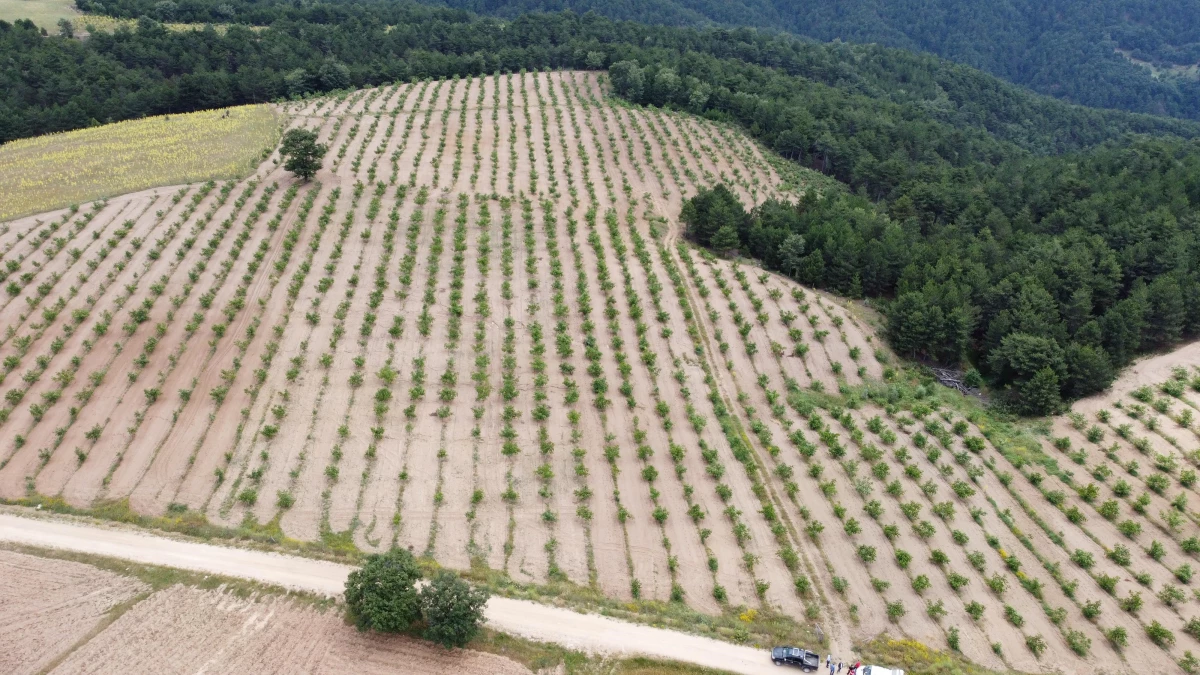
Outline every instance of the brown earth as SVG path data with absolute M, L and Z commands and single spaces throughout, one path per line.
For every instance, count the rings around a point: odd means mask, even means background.
M 350 672 L 371 674 L 402 673 L 432 674 L 449 673 L 529 673 L 528 669 L 503 657 L 467 650 L 447 651 L 412 638 L 361 634 L 345 622 L 338 611 L 319 611 L 288 600 L 270 597 L 242 599 L 226 593 L 174 586 L 143 600 L 100 633 L 81 646 L 51 672 L 61 674 L 151 672 L 157 673 L 238 672 L 273 673 L 301 672 L 329 674 Z
M 0 549 L 0 672 L 16 675 L 40 672 L 94 630 L 110 611 L 149 589 L 138 581 L 79 563 L 46 559 Z
M 138 513 L 160 516 L 188 511 L 224 526 L 269 525 L 288 537 L 377 551 L 398 544 L 457 570 L 481 564 L 527 583 L 569 581 L 620 599 L 681 600 L 700 612 L 772 611 L 798 618 L 810 612 L 837 652 L 885 631 L 943 646 L 955 627 L 970 659 L 989 666 L 1041 670 L 1063 662 L 1121 661 L 1101 631 L 1120 624 L 1137 647 L 1151 649 L 1143 628 L 1156 619 L 1176 633 L 1179 642 L 1158 655 L 1183 656 L 1187 608 L 1168 607 L 1153 595 L 1172 581 L 1200 516 L 1184 508 L 1178 532 L 1165 519 L 1175 495 L 1200 496 L 1184 479 L 1200 440 L 1174 417 L 1200 404 L 1191 390 L 1173 399 L 1167 413 L 1132 408 L 1135 388 L 1161 385 L 1178 363 L 1196 364 L 1195 346 L 1138 363 L 1107 395 L 1075 405 L 1090 427 L 1102 407 L 1112 411 L 1101 446 L 1061 419 L 1050 430 L 1089 450 L 1080 463 L 1061 457 L 1078 484 L 1032 483 L 988 446 L 969 465 L 996 458 L 982 476 L 968 476 L 950 446 L 929 460 L 906 413 L 865 405 L 842 419 L 796 402 L 882 379 L 881 342 L 842 301 L 742 261 L 705 260 L 697 249 L 677 250 L 681 199 L 721 180 L 748 202 L 792 197 L 765 152 L 739 131 L 677 113 L 615 105 L 594 73 L 530 73 L 369 90 L 281 107 L 293 123 L 318 129 L 330 148 L 324 167 L 281 213 L 292 179 L 269 159 L 218 206 L 218 189 L 204 198 L 156 257 L 148 254 L 156 236 L 180 216 L 197 186 L 172 205 L 173 190 L 115 198 L 68 245 L 84 249 L 78 262 L 57 254 L 39 275 L 62 274 L 51 294 L 66 307 L 43 327 L 40 313 L 22 317 L 36 282 L 0 309 L 0 324 L 33 339 L 19 371 L 9 375 L 4 387 L 26 386 L 19 376 L 61 335 L 64 345 L 0 426 L 0 497 L 55 496 L 81 508 L 124 499 Z M 1012 573 L 1003 599 L 987 591 L 987 580 L 1019 546 L 1025 573 L 1046 585 L 1040 601 Z M 1129 539 L 1096 511 L 1120 478 L 1134 486 L 1120 513 L 1145 527 Z M 1099 573 L 1119 575 L 1118 596 L 1139 590 L 1133 573 L 1149 574 L 1145 609 L 1133 616 L 1096 587 Z M 1172 454 L 1179 463 L 1163 495 L 1152 494 L 1144 516 L 1131 508 L 1153 471 L 1154 454 Z M 15 238 L 61 216 L 59 212 L 0 225 L 0 250 L 6 258 L 32 249 Z M 1114 470 L 1080 524 L 1066 519 L 1076 493 L 1104 463 Z M 296 607 L 223 598 L 211 603 L 234 615 L 307 616 Z M 1069 598 L 999 516 L 1007 514 L 1079 593 Z M 80 366 L 39 422 L 28 405 L 60 389 L 53 376 L 76 356 Z M 1104 547 L 1127 539 L 1137 561 L 1127 570 L 1109 561 Z M 899 508 L 914 501 L 936 532 L 920 537 Z M 100 259 L 100 241 L 128 218 L 135 229 Z M 482 206 L 490 213 L 487 275 L 479 271 Z M 464 250 L 453 247 L 459 196 L 466 195 Z M 1042 510 L 1059 546 L 1020 508 L 1022 501 Z M 1065 641 L 1070 630 L 1092 640 L 1086 658 L 1075 655 Z M 491 392 L 479 401 L 471 375 L 483 361 Z M 1097 623 L 1081 619 L 1082 604 L 1095 596 L 1105 610 Z M 1050 643 L 1039 661 L 1024 644 L 1036 632 Z M 713 396 L 736 424 L 727 437 L 714 413 Z M 897 436 L 890 442 L 863 429 L 875 417 Z M 1156 538 L 1168 546 L 1161 562 L 1140 553 Z M 433 221 L 443 208 L 442 251 L 433 253 Z M 1076 547 L 1097 559 L 1089 572 L 1070 560 Z M 955 499 L 955 481 L 970 481 L 980 494 Z M 399 375 L 386 387 L 376 374 L 389 360 Z M 1041 602 L 1068 610 L 1068 619 L 1051 622 Z M 559 321 L 570 339 L 569 355 L 555 349 Z M 317 199 L 303 224 L 297 212 L 311 189 Z M 949 500 L 958 512 L 942 521 L 930 511 Z M 1003 618 L 1005 603 L 1026 617 L 1020 628 Z M 82 401 L 91 373 L 105 374 L 93 396 Z M 965 556 L 985 553 L 987 573 L 975 571 Z M 149 320 L 130 324 L 131 310 L 146 302 Z M 443 376 L 454 379 L 451 401 L 439 401 Z M 951 571 L 970 579 L 957 593 L 946 582 Z M 1063 509 L 1047 508 L 1051 489 L 1065 493 Z M 542 328 L 544 351 L 539 353 L 529 331 L 534 322 Z M 508 357 L 516 390 L 501 394 Z M 924 594 L 911 588 L 918 573 L 934 582 Z M 900 602 L 908 613 L 889 622 L 887 604 Z M 988 608 L 977 623 L 966 614 L 973 601 Z M 900 549 L 914 555 L 908 570 L 893 562 Z M 794 590 L 802 575 L 815 585 L 808 597 Z M 383 266 L 385 234 L 393 225 L 391 258 Z M 633 255 L 635 235 L 647 244 L 648 259 Z M 864 545 L 878 550 L 875 563 L 859 562 Z M 408 227 L 419 218 L 409 269 Z M 947 616 L 929 616 L 926 605 L 941 600 Z M 944 569 L 927 562 L 935 550 L 948 555 Z M 503 454 L 509 424 L 518 453 Z M 506 215 L 512 224 L 507 254 L 501 231 Z M 112 323 L 102 336 L 94 330 L 107 310 Z M 566 402 L 568 379 L 579 389 L 578 401 Z M 826 527 L 816 538 L 804 532 L 814 520 Z M 77 327 L 69 316 L 76 308 L 90 311 Z M 0 344 L 0 357 L 17 352 L 12 339 Z M 302 224 L 289 254 L 283 237 Z M 489 314 L 480 315 L 475 294 L 485 294 Z M 514 340 L 508 354 L 503 337 L 511 320 Z M 683 275 L 680 295 L 669 278 L 675 269 Z M 532 212 L 528 231 L 521 207 L 528 198 Z M 416 359 L 424 359 L 424 381 L 416 382 Z M 160 344 L 141 357 L 156 328 Z M 534 419 L 544 392 L 547 418 Z M 377 416 L 374 397 L 391 395 Z M 896 479 L 904 496 L 884 493 Z M 397 316 L 404 331 L 388 335 Z M 1138 477 L 1123 468 L 1139 460 Z

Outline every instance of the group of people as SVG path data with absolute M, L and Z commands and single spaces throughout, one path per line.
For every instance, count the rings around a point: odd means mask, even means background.
M 846 669 L 847 675 L 857 675 L 859 669 L 862 665 L 860 661 L 848 666 L 842 661 L 833 662 L 832 655 L 827 655 L 826 664 L 829 670 L 830 675 L 838 675 L 845 667 Z

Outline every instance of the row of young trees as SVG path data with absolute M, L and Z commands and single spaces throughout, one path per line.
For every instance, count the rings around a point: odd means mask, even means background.
M 1028 411 L 1053 408 L 1057 397 L 1083 395 L 1107 384 L 1112 371 L 1146 348 L 1160 348 L 1196 331 L 1196 313 L 1180 303 L 1196 287 L 1194 206 L 1198 198 L 1196 145 L 1170 139 L 1122 141 L 1078 156 L 1050 159 L 1027 154 L 1087 148 L 1126 131 L 1194 135 L 1188 124 L 1080 109 L 1032 97 L 961 71 L 957 79 L 929 63 L 905 95 L 896 90 L 896 73 L 860 68 L 847 73 L 835 49 L 754 35 L 652 28 L 568 15 L 545 16 L 540 24 L 521 19 L 497 38 L 487 22 L 442 10 L 410 9 L 402 17 L 430 30 L 384 32 L 379 43 L 406 56 L 400 71 L 376 61 L 373 41 L 359 41 L 323 14 L 279 8 L 280 15 L 325 32 L 355 83 L 416 74 L 472 73 L 491 68 L 546 64 L 611 68 L 615 90 L 635 102 L 675 106 L 743 123 L 763 141 L 786 156 L 831 174 L 877 202 L 838 193 L 810 199 L 799 210 L 773 203 L 732 229 L 716 227 L 705 242 L 742 250 L 803 281 L 849 295 L 894 298 L 891 336 L 899 351 L 940 361 L 970 358 L 1001 385 L 1026 388 L 1021 397 L 1037 401 Z M 135 52 L 157 62 L 183 45 L 188 54 L 239 53 L 251 64 L 259 50 L 272 46 L 300 53 L 308 47 L 275 31 L 174 34 L 148 23 L 131 32 L 91 38 L 85 45 L 27 35 L 28 26 L 8 26 L 0 36 L 26 66 L 58 49 Z M 284 94 L 260 68 L 255 86 L 250 65 L 230 74 L 215 65 L 211 73 L 162 79 L 155 95 L 149 85 L 131 84 L 142 112 L 223 104 Z M 90 116 L 128 117 L 127 110 L 83 110 L 83 120 L 59 119 L 73 103 L 48 107 L 35 103 L 32 66 L 16 79 L 0 109 L 0 137 L 80 125 Z M 991 357 L 1012 332 L 1054 341 L 1037 345 L 1047 355 L 1019 364 L 1010 354 L 1030 350 L 1029 340 L 1012 341 L 1002 355 Z M 919 105 L 936 91 L 951 91 L 951 112 L 935 119 Z M 384 16 L 356 5 L 341 10 L 351 15 Z M 967 103 L 992 86 L 986 107 Z M 652 37 L 664 48 L 634 47 Z M 489 56 L 463 50 L 486 46 Z

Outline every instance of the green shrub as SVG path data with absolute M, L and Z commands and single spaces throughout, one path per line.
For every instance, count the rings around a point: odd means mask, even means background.
M 935 621 L 939 621 L 945 616 L 947 612 L 944 605 L 944 601 L 939 599 L 935 602 L 927 602 L 926 607 L 927 615 Z
M 360 630 L 370 630 L 393 633 L 404 631 L 421 619 L 421 600 L 415 585 L 422 575 L 411 553 L 404 549 L 395 548 L 386 553 L 368 556 L 360 568 L 351 572 L 346 580 L 345 597 L 350 616 Z
M 419 591 L 420 608 L 427 625 L 423 634 L 425 638 L 447 649 L 466 646 L 479 632 L 484 621 L 484 612 L 489 595 L 485 590 L 475 588 L 452 572 L 442 570 Z
M 1140 592 L 1134 591 L 1127 597 L 1120 600 L 1120 605 L 1124 611 L 1135 615 L 1143 606 L 1143 601 Z
M 1105 636 L 1109 641 L 1118 651 L 1124 649 L 1128 643 L 1128 638 L 1126 630 L 1123 627 L 1117 626 L 1105 632 Z
M 924 591 L 931 587 L 931 583 L 929 579 L 926 575 L 919 575 L 914 577 L 911 583 L 913 589 L 919 594 L 923 594 Z
M 1069 647 L 1077 654 L 1081 656 L 1087 656 L 1090 650 L 1091 644 L 1091 640 L 1084 633 L 1074 630 L 1068 630 L 1065 634 L 1065 638 Z
M 1167 647 L 1175 644 L 1175 636 L 1171 631 L 1163 626 L 1156 620 L 1145 627 L 1145 631 L 1148 638 L 1157 645 L 1161 647 Z
M 872 546 L 862 545 L 857 548 L 857 553 L 860 559 L 865 563 L 871 563 L 875 561 L 877 556 L 876 548 Z

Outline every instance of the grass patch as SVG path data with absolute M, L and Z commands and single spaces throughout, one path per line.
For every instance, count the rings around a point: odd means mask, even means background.
M 143 528 L 178 534 L 205 541 L 217 540 L 232 541 L 251 545 L 255 548 L 272 551 L 296 554 L 354 565 L 363 555 L 354 546 L 331 545 L 321 541 L 301 541 L 284 536 L 277 519 L 261 525 L 249 516 L 235 528 L 211 524 L 204 514 L 189 510 L 176 511 L 170 510 L 166 516 L 150 516 L 137 513 L 130 507 L 127 499 L 104 502 L 90 508 L 76 508 L 60 498 L 34 495 L 16 500 L 0 499 L 0 504 L 36 508 L 49 512 L 124 523 Z
M 696 665 L 670 661 L 660 661 L 642 657 L 616 659 L 591 656 L 581 652 L 567 649 L 555 644 L 535 642 L 486 629 L 476 639 L 469 644 L 468 648 L 506 657 L 524 665 L 534 672 L 558 672 L 560 664 L 564 673 L 603 673 L 615 675 L 672 675 L 681 674 L 722 675 L 728 671 L 705 668 Z
M 256 105 L 184 114 L 153 117 L 16 141 L 0 146 L 0 221 L 84 202 L 160 186 L 240 177 L 250 172 L 279 140 L 280 120 L 268 105 Z
M 84 33 L 113 33 L 122 27 L 132 31 L 136 29 L 138 21 L 134 19 L 126 19 L 100 15 L 85 14 L 81 15 L 76 13 L 73 17 L 73 27 L 77 34 Z M 223 35 L 228 29 L 229 24 L 179 23 L 169 22 L 161 24 L 166 30 L 175 32 L 190 31 L 200 31 L 211 25 L 216 32 Z M 262 31 L 265 27 L 259 26 L 242 26 L 253 31 Z M 28 1 L 26 0 L 0 0 L 0 2 L 9 1 Z
M 57 33 L 57 22 L 64 18 L 72 20 L 79 16 L 79 12 L 75 8 L 73 0 L 0 0 L 0 19 L 12 23 L 19 19 L 29 19 L 40 28 L 44 28 L 52 34 Z
M 542 585 L 517 582 L 503 572 L 475 564 L 470 571 L 459 573 L 462 577 L 498 596 L 535 601 L 542 604 L 568 607 L 618 619 L 741 644 L 766 647 L 776 644 L 800 642 L 817 646 L 820 642 L 810 626 L 798 623 L 789 616 L 764 609 L 747 612 L 745 607 L 729 607 L 720 615 L 701 613 L 683 603 L 648 600 L 621 601 L 606 596 L 597 589 L 564 581 Z M 427 575 L 437 569 L 437 563 L 427 559 L 421 559 Z
M 860 660 L 865 664 L 877 664 L 885 667 L 900 668 L 909 673 L 920 673 L 924 675 L 979 675 L 1016 674 L 1022 671 L 1005 670 L 1001 671 L 989 669 L 971 662 L 959 655 L 933 649 L 918 641 L 907 639 L 897 640 L 881 636 L 862 644 L 854 645 Z

